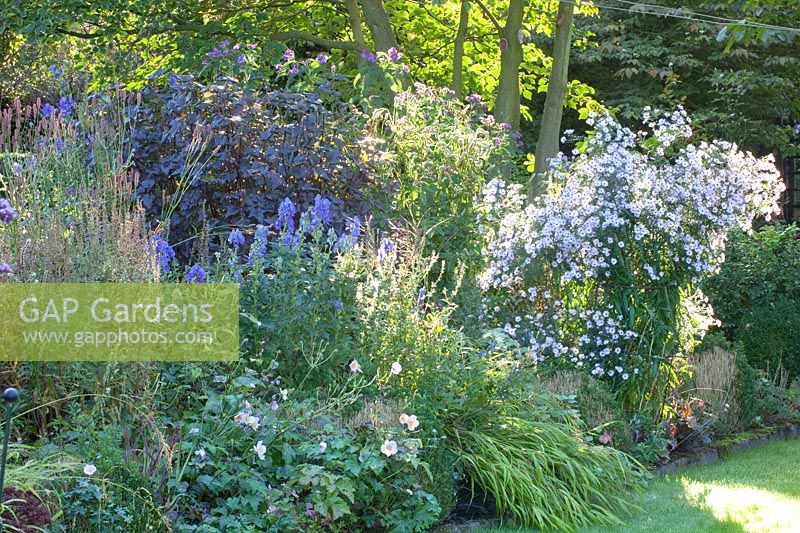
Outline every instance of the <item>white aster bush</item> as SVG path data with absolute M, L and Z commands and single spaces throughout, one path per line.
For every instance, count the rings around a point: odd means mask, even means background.
M 604 114 L 589 119 L 594 129 L 569 157 L 560 155 L 551 162 L 549 191 L 529 203 L 522 186 L 494 178 L 484 188 L 480 222 L 485 241 L 483 252 L 485 265 L 478 282 L 487 295 L 483 313 L 519 346 L 520 353 L 539 363 L 547 361 L 585 368 L 595 376 L 613 381 L 631 407 L 638 407 L 663 389 L 664 368 L 713 322 L 710 307 L 696 287 L 703 278 L 718 271 L 724 260 L 724 247 L 729 231 L 738 227 L 749 231 L 755 218 L 769 218 L 776 212 L 782 185 L 772 157 L 757 158 L 724 141 L 689 143 L 692 133 L 689 117 L 682 108 L 660 118 L 646 109 L 644 120 L 649 132 L 632 132 Z

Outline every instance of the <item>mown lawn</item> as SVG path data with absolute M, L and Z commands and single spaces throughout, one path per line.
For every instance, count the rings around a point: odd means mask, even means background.
M 639 501 L 642 511 L 627 518 L 626 525 L 620 527 L 583 529 L 581 533 L 619 532 L 678 533 L 800 532 L 800 440 L 792 440 L 768 445 L 731 456 L 717 463 L 688 469 L 661 480 L 653 481 Z M 507 533 L 524 530 L 509 528 L 482 529 L 482 533 Z

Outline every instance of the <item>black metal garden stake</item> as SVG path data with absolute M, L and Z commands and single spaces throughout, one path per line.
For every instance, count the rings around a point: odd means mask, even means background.
M 8 388 L 3 392 L 2 396 L 6 403 L 6 413 L 4 431 L 4 437 L 2 453 L 0 460 L 0 499 L 2 497 L 4 486 L 4 482 L 6 467 L 6 462 L 10 433 L 11 419 L 14 403 L 19 399 L 19 392 L 14 388 Z M 0 519 L 0 533 L 3 529 L 2 519 Z

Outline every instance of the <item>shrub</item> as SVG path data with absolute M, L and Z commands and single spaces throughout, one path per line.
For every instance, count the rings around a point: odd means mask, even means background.
M 788 382 L 800 375 L 800 339 L 796 332 L 800 330 L 800 311 L 796 307 L 796 301 L 779 299 L 778 300 L 753 308 L 743 315 L 736 332 L 736 338 L 742 345 L 747 358 L 751 365 L 772 375 L 782 370 L 788 373 Z
M 303 399 L 303 390 L 284 389 L 276 360 L 263 369 L 243 367 L 218 374 L 226 379 L 210 380 L 205 394 L 195 396 L 197 403 L 185 412 L 180 422 L 180 437 L 174 449 L 176 462 L 186 465 L 168 481 L 171 506 L 176 514 L 175 531 L 248 531 L 369 530 L 416 531 L 433 524 L 440 511 L 436 499 L 419 484 L 426 471 L 424 438 L 401 428 L 395 417 L 387 424 L 364 423 L 352 428 L 340 416 L 349 409 L 355 407 L 368 380 L 341 368 L 339 383 L 319 392 L 317 400 Z
M 374 180 L 359 144 L 359 115 L 343 103 L 335 110 L 325 109 L 318 95 L 275 92 L 259 94 L 226 81 L 213 85 L 201 85 L 188 76 L 170 75 L 169 84 L 158 78 L 142 90 L 141 96 L 128 112 L 133 123 L 131 150 L 134 167 L 141 173 L 138 193 L 149 215 L 169 229 L 170 241 L 183 244 L 206 226 L 214 233 L 226 234 L 230 228 L 270 224 L 276 219 L 279 204 L 289 196 L 301 209 L 313 205 L 317 193 L 332 200 L 332 214 L 351 213 L 362 214 L 366 200 L 363 193 Z M 184 244 L 177 250 L 187 256 L 191 248 Z
M 471 267 L 479 262 L 480 241 L 476 225 L 477 214 L 475 201 L 487 180 L 505 175 L 516 149 L 516 143 L 510 132 L 495 124 L 478 100 L 464 106 L 451 91 L 434 89 L 417 83 L 414 89 L 398 94 L 392 112 L 375 114 L 372 126 L 384 130 L 386 138 L 386 155 L 379 164 L 382 171 L 392 177 L 396 185 L 390 199 L 391 217 L 402 217 L 413 222 L 426 237 L 426 255 L 435 254 L 447 264 L 450 274 L 454 274 L 458 263 L 463 262 Z
M 484 316 L 520 343 L 520 353 L 536 362 L 546 360 L 581 368 L 610 383 L 628 412 L 644 410 L 657 415 L 671 387 L 677 383 L 678 356 L 692 347 L 697 337 L 713 323 L 707 303 L 696 289 L 703 278 L 715 272 L 723 261 L 723 246 L 728 232 L 738 227 L 749 228 L 754 217 L 774 213 L 782 184 L 771 158 L 758 159 L 725 142 L 682 145 L 692 135 L 687 115 L 680 109 L 667 118 L 645 118 L 654 134 L 647 138 L 617 124 L 609 115 L 590 119 L 596 128 L 582 144 L 574 157 L 560 157 L 551 165 L 551 186 L 548 192 L 529 204 L 519 186 L 492 179 L 485 188 L 482 226 L 486 239 L 484 254 L 487 264 L 479 279 L 487 295 Z
M 780 300 L 786 302 L 787 309 L 796 307 L 800 296 L 800 241 L 796 239 L 798 228 L 792 225 L 769 224 L 751 234 L 741 231 L 732 232 L 725 249 L 725 262 L 719 272 L 703 282 L 703 290 L 714 310 L 715 317 L 720 320 L 723 331 L 733 340 L 746 314 L 753 309 L 772 305 Z

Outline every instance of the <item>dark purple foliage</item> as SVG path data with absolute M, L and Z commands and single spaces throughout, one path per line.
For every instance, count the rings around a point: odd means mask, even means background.
M 43 527 L 51 525 L 51 518 L 49 512 L 42 503 L 32 492 L 19 490 L 13 487 L 8 486 L 3 489 L 2 497 L 7 509 L 0 518 L 8 530 L 27 532 L 41 531 Z
M 142 90 L 141 103 L 128 108 L 132 124 L 133 162 L 140 174 L 139 195 L 150 216 L 156 219 L 163 213 L 185 169 L 186 155 L 195 128 L 202 125 L 211 140 L 183 197 L 169 221 L 170 237 L 173 242 L 195 242 L 192 238 L 205 223 L 213 232 L 216 227 L 247 227 L 275 224 L 280 203 L 289 197 L 300 212 L 313 205 L 318 194 L 332 201 L 324 216 L 341 221 L 343 212 L 363 214 L 368 210 L 362 192 L 369 189 L 373 179 L 369 166 L 363 161 L 357 142 L 361 124 L 358 112 L 342 102 L 336 110 L 326 107 L 318 95 L 277 92 L 258 94 L 227 81 L 214 85 L 200 85 L 190 76 L 172 75 L 169 84 L 155 84 Z M 176 249 L 180 256 L 189 255 L 190 249 Z

